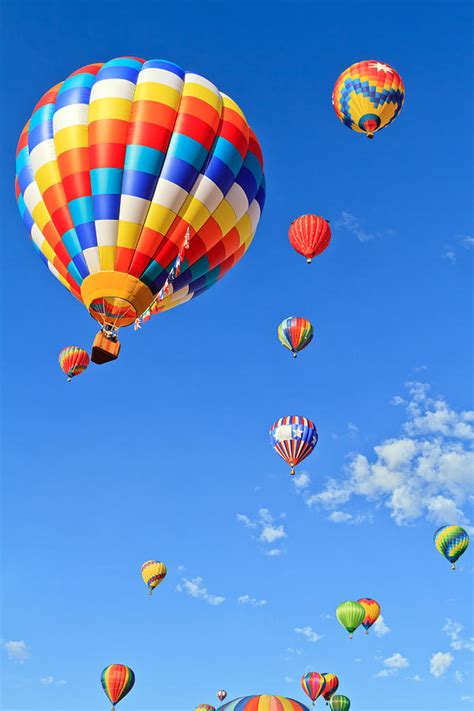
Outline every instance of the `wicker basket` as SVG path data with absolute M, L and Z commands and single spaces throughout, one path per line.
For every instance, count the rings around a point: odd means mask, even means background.
M 100 330 L 94 339 L 91 356 L 92 363 L 101 364 L 117 359 L 120 351 L 120 342 L 106 337 Z

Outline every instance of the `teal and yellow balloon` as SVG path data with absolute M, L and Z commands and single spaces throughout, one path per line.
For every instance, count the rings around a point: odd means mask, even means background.
M 462 527 L 455 525 L 447 525 L 438 529 L 434 535 L 434 542 L 437 549 L 451 564 L 452 569 L 455 570 L 455 563 L 466 550 L 469 544 L 469 535 Z
M 288 317 L 283 320 L 278 327 L 278 337 L 283 346 L 293 353 L 295 359 L 297 354 L 309 345 L 313 338 L 314 332 L 312 324 L 307 319 L 300 317 Z
M 341 625 L 349 632 L 349 637 L 352 638 L 353 633 L 362 622 L 364 620 L 366 612 L 363 606 L 358 601 L 344 601 L 336 608 L 336 616 Z
M 351 703 L 348 697 L 343 695 L 338 694 L 333 696 L 330 702 L 330 707 L 331 711 L 349 711 Z

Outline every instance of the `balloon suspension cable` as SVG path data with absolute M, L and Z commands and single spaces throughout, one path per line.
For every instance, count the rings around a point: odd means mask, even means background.
M 117 340 L 119 328 L 115 326 L 117 325 L 112 325 L 108 323 L 104 323 L 101 328 L 101 330 L 104 336 L 108 339 L 113 341 Z
M 168 294 L 170 288 L 175 279 L 180 275 L 182 263 L 184 259 L 184 251 L 188 249 L 191 237 L 190 231 L 190 227 L 188 226 L 182 243 L 178 251 L 177 256 L 173 265 L 169 272 L 167 277 L 162 287 L 148 308 L 134 321 L 134 330 L 136 331 L 140 329 L 144 320 L 149 320 L 149 318 L 143 319 L 144 315 L 151 314 L 151 311 L 154 306 L 162 301 Z

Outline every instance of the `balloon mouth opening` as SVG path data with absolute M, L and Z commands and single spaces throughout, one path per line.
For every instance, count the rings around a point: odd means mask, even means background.
M 374 114 L 367 114 L 362 116 L 359 122 L 359 126 L 366 134 L 369 139 L 373 139 L 375 131 L 380 127 L 380 118 Z
M 154 296 L 148 286 L 134 276 L 121 272 L 105 271 L 91 274 L 85 278 L 81 286 L 81 297 L 91 316 L 103 326 L 114 328 L 119 328 L 133 324 L 137 318 L 151 305 Z
M 138 315 L 133 305 L 128 301 L 120 297 L 112 296 L 105 296 L 93 300 L 89 306 L 89 311 L 92 317 L 104 326 L 112 328 L 120 328 L 124 326 L 130 325 L 134 322 Z

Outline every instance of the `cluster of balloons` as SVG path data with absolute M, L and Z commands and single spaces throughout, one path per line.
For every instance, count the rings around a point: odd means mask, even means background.
M 341 603 L 336 610 L 336 616 L 341 625 L 349 632 L 349 637 L 352 638 L 354 631 L 362 624 L 367 634 L 371 626 L 376 622 L 380 615 L 381 608 L 377 601 L 370 598 L 362 598 L 356 601 L 349 600 Z

